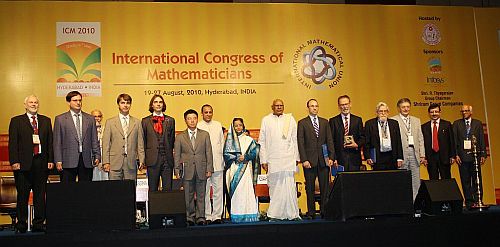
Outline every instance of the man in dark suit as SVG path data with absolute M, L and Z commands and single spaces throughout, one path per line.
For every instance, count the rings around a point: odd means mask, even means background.
M 27 113 L 12 118 L 9 125 L 9 161 L 14 173 L 17 195 L 17 220 L 16 231 L 22 233 L 27 232 L 28 202 L 30 190 L 33 190 L 34 217 L 33 222 L 33 232 L 44 231 L 45 211 L 45 198 L 46 184 L 48 176 L 48 169 L 53 169 L 53 137 L 51 121 L 48 117 L 38 114 L 39 102 L 36 96 L 32 95 L 25 98 L 24 105 Z
M 194 109 L 189 109 L 184 114 L 184 118 L 188 128 L 176 137 L 174 147 L 174 172 L 177 179 L 183 177 L 183 184 L 185 195 L 187 221 L 190 226 L 195 224 L 202 225 L 206 225 L 205 216 L 205 194 L 207 178 L 211 177 L 214 170 L 213 163 L 212 148 L 209 133 L 203 130 L 197 128 L 198 118 L 198 114 Z M 196 204 L 195 206 L 194 195 L 196 192 Z
M 340 114 L 329 119 L 329 123 L 335 147 L 335 152 L 338 163 L 344 167 L 345 171 L 359 171 L 362 163 L 361 152 L 362 147 L 364 146 L 365 140 L 362 118 L 350 113 L 351 105 L 350 97 L 346 95 L 338 97 L 338 105 L 340 112 Z
M 93 116 L 82 111 L 82 95 L 77 91 L 71 91 L 66 95 L 66 100 L 70 109 L 68 112 L 56 116 L 54 126 L 54 160 L 58 171 L 62 172 L 61 177 L 61 182 L 75 182 L 78 176 L 78 181 L 92 181 L 93 168 L 98 165 L 101 158 L 100 146 L 97 135 L 97 130 L 95 120 Z
M 152 114 L 142 119 L 142 127 L 144 134 L 145 163 L 147 168 L 149 191 L 157 191 L 159 183 L 160 177 L 162 182 L 162 191 L 168 191 L 172 190 L 172 180 L 174 160 L 173 156 L 173 152 L 175 137 L 175 119 L 164 114 L 166 107 L 166 103 L 161 95 L 155 95 L 150 99 L 149 110 Z
M 318 116 L 319 105 L 316 99 L 310 99 L 307 104 L 309 115 L 298 122 L 297 138 L 300 160 L 303 166 L 305 181 L 307 200 L 307 206 L 308 210 L 306 218 L 311 219 L 315 218 L 315 202 L 314 197 L 316 176 L 318 178 L 321 198 L 320 211 L 323 212 L 328 194 L 330 173 L 330 167 L 334 164 L 335 156 L 334 146 L 330 128 L 327 120 Z
M 430 120 L 422 125 L 422 132 L 424 137 L 425 153 L 427 164 L 427 170 L 429 174 L 429 178 L 432 180 L 443 179 L 451 179 L 451 165 L 455 162 L 454 159 L 456 154 L 452 126 L 450 122 L 440 118 L 441 112 L 440 104 L 432 103 L 428 108 Z
M 364 155 L 368 164 L 372 166 L 374 170 L 388 170 L 400 168 L 403 162 L 403 155 L 400 131 L 399 125 L 397 121 L 392 119 L 388 119 L 389 109 L 388 105 L 383 102 L 378 102 L 376 109 L 377 117 L 369 120 L 365 124 L 366 144 L 365 142 Z
M 456 160 L 459 167 L 462 188 L 465 199 L 465 203 L 468 208 L 477 206 L 482 199 L 483 191 L 482 186 L 481 165 L 483 165 L 487 156 L 482 122 L 476 119 L 472 119 L 472 106 L 468 105 L 463 105 L 461 109 L 462 119 L 456 120 L 453 124 L 453 130 L 457 155 Z M 475 144 L 479 160 L 475 160 L 472 152 Z M 478 175 L 479 177 L 479 187 L 481 194 L 481 198 L 478 198 L 478 185 L 476 181 Z M 476 176 L 476 168 L 475 161 L 479 162 L 478 165 L 478 173 Z

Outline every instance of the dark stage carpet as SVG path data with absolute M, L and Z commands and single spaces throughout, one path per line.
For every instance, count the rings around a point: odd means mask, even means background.
M 453 216 L 423 216 L 419 218 L 410 217 L 380 217 L 372 219 L 357 219 L 340 222 L 321 220 L 308 220 L 289 222 L 260 222 L 253 224 L 243 224 L 239 225 L 227 224 L 166 229 L 107 232 L 51 233 L 44 234 L 38 233 L 15 234 L 10 230 L 0 231 L 0 242 L 2 247 L 15 246 L 64 246 L 68 247 L 87 246 L 125 247 L 132 246 L 220 246 L 231 246 L 235 247 L 248 246 L 317 246 L 321 245 L 338 246 L 342 245 L 359 246 L 499 246 L 500 240 L 500 206 L 495 206 L 484 212 L 472 211 L 467 211 L 462 214 Z

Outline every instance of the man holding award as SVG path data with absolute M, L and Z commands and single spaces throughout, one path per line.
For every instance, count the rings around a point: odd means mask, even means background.
M 330 118 L 329 123 L 331 129 L 331 133 L 333 137 L 335 153 L 339 165 L 343 166 L 345 171 L 359 171 L 362 163 L 361 150 L 365 142 L 365 138 L 362 118 L 351 113 L 351 103 L 349 95 L 343 95 L 338 98 L 338 106 L 340 111 L 339 115 Z
M 333 140 L 327 120 L 318 116 L 319 106 L 318 102 L 314 99 L 310 99 L 307 104 L 309 115 L 298 122 L 297 138 L 299 154 L 304 170 L 308 212 L 305 218 L 312 219 L 315 217 L 315 204 L 314 197 L 316 176 L 318 178 L 321 198 L 320 209 L 322 213 L 326 203 L 329 185 L 330 171 L 330 167 L 334 164 L 335 156 Z

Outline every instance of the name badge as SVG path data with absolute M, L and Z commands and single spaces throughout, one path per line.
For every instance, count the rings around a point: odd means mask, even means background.
M 389 138 L 382 138 L 382 145 L 384 148 L 388 148 L 391 147 L 391 142 Z
M 414 144 L 414 140 L 413 136 L 408 136 L 408 144 L 409 146 L 413 146 Z
M 40 144 L 40 140 L 39 135 L 35 134 L 32 135 L 33 140 L 33 144 Z
M 469 150 L 472 149 L 472 144 L 471 140 L 464 140 L 464 148 L 465 150 Z

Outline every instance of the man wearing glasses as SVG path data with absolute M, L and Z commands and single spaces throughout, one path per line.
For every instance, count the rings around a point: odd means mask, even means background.
M 369 120 L 365 124 L 366 143 L 364 149 L 364 155 L 368 164 L 372 166 L 374 170 L 393 170 L 401 167 L 403 162 L 403 155 L 399 125 L 397 121 L 392 119 L 388 119 L 389 109 L 388 105 L 383 102 L 379 102 L 376 107 L 376 111 L 377 117 Z
M 487 156 L 486 156 L 484 135 L 482 122 L 476 119 L 472 119 L 472 106 L 468 105 L 463 105 L 461 109 L 462 118 L 457 120 L 453 124 L 453 130 L 455 138 L 455 143 L 457 154 L 456 161 L 459 166 L 460 175 L 462 188 L 465 199 L 466 208 L 477 206 L 481 199 L 482 202 L 482 193 L 481 194 L 481 198 L 478 198 L 478 187 L 475 166 L 473 150 L 475 145 L 480 164 L 478 167 L 478 171 L 479 181 L 481 181 L 481 165 L 483 165 Z M 482 192 L 482 182 L 479 183 L 480 191 Z

